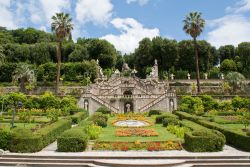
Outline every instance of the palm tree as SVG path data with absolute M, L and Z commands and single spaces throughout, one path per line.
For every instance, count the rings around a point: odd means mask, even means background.
M 60 74 L 61 64 L 61 53 L 62 43 L 64 39 L 68 39 L 71 35 L 71 31 L 73 30 L 72 18 L 70 18 L 69 14 L 65 13 L 56 13 L 56 15 L 52 17 L 52 21 L 51 26 L 52 32 L 55 33 L 57 40 L 58 43 L 57 48 L 57 68 L 56 85 L 56 93 L 58 93 L 59 89 Z
M 20 88 L 21 92 L 25 92 L 25 82 L 29 82 L 30 85 L 34 84 L 36 81 L 36 79 L 34 71 L 30 65 L 23 63 L 21 63 L 17 65 L 17 67 L 14 72 L 12 78 L 13 82 L 20 82 Z
M 205 20 L 201 18 L 201 13 L 199 12 L 192 12 L 187 15 L 185 20 L 183 21 L 184 23 L 183 30 L 193 38 L 193 40 L 195 51 L 195 56 L 196 72 L 197 86 L 197 90 L 198 94 L 201 92 L 200 83 L 199 64 L 198 49 L 197 41 L 197 38 L 202 32 L 205 25 Z
M 237 89 L 237 88 L 241 88 L 243 87 L 245 83 L 244 81 L 246 80 L 244 76 L 245 75 L 240 74 L 242 73 L 235 72 L 231 72 L 226 75 L 225 79 L 233 89 L 233 93 L 236 93 Z

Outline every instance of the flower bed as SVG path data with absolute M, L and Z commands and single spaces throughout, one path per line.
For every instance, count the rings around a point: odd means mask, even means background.
M 116 129 L 115 134 L 116 136 L 121 137 L 125 137 L 138 136 L 145 137 L 156 136 L 160 135 L 153 129 L 149 129 L 137 128 L 123 128 L 121 129 Z
M 96 142 L 93 147 L 93 150 L 106 150 L 119 151 L 138 150 L 156 151 L 173 150 L 181 150 L 182 148 L 181 143 L 178 141 L 174 141 L 168 140 L 170 141 L 163 141 L 165 142 L 160 141 L 144 142 L 137 141 L 133 142 Z
M 113 126 L 116 126 L 116 123 L 120 121 L 132 120 L 143 121 L 147 123 L 148 125 L 145 126 L 149 126 L 153 125 L 153 123 L 147 119 L 144 115 L 140 114 L 128 113 L 130 114 L 118 114 L 114 120 L 112 122 Z

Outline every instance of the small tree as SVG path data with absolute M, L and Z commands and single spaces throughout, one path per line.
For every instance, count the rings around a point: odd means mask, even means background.
M 27 82 L 32 85 L 33 84 L 36 82 L 36 79 L 34 71 L 31 67 L 30 65 L 23 63 L 19 63 L 17 67 L 15 71 L 14 70 L 14 75 L 12 77 L 13 82 L 20 82 L 20 88 L 21 92 L 25 92 L 25 82 Z
M 21 120 L 24 124 L 24 128 L 26 123 L 30 123 L 31 121 L 32 115 L 30 111 L 31 110 L 26 110 L 28 111 L 23 111 L 19 113 L 19 120 Z
M 60 115 L 60 113 L 61 113 L 59 109 L 52 108 L 50 109 L 49 109 L 45 112 L 47 112 L 47 118 L 51 119 L 50 120 L 50 122 L 54 122 L 58 121 L 58 119 Z
M 221 64 L 220 69 L 221 71 L 226 73 L 232 71 L 236 71 L 237 70 L 237 66 L 234 60 L 229 59 L 225 59 Z
M 231 72 L 227 74 L 225 78 L 225 79 L 233 89 L 234 94 L 238 88 L 242 88 L 244 85 L 245 78 L 244 75 L 240 74 L 242 73 L 235 72 Z
M 247 128 L 250 124 L 250 112 L 244 112 L 242 116 L 240 116 L 240 120 L 243 125 L 244 125 L 245 129 L 247 129 Z

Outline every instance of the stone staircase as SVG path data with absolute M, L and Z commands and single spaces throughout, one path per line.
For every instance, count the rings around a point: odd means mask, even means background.
M 156 99 L 148 104 L 144 106 L 137 110 L 140 112 L 142 112 L 146 111 L 151 107 L 155 105 L 164 99 L 167 95 L 168 94 L 164 94 L 160 96 Z
M 222 167 L 250 167 L 250 161 L 249 156 L 173 156 L 147 156 L 149 157 L 141 156 L 116 156 L 114 155 L 109 157 L 107 156 L 73 156 L 69 153 L 67 157 L 67 154 L 50 156 L 28 155 L 16 154 L 18 155 L 4 155 L 0 156 L 0 166 L 4 166 L 33 167 L 33 166 L 40 167 L 125 167 L 129 166 L 134 167 L 171 167 L 169 166 L 178 167 L 209 167 L 213 166 Z
M 101 99 L 95 95 L 91 93 L 89 93 L 88 96 L 84 96 L 82 97 L 87 97 L 91 98 L 102 105 L 108 108 L 117 113 L 120 111 L 116 108 L 112 106 L 108 103 Z

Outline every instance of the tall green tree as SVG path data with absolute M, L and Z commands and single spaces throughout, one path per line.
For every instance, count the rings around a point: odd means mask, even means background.
M 70 15 L 66 13 L 56 13 L 56 15 L 52 17 L 52 21 L 51 26 L 52 32 L 54 32 L 56 36 L 57 40 L 57 68 L 56 85 L 56 91 L 58 94 L 59 88 L 60 77 L 61 61 L 62 44 L 63 40 L 67 39 L 71 36 L 71 32 L 73 29 L 72 18 L 70 18 Z
M 192 12 L 188 14 L 183 22 L 184 22 L 183 30 L 193 38 L 193 41 L 195 49 L 195 55 L 196 73 L 197 85 L 197 89 L 198 95 L 201 91 L 200 82 L 199 65 L 198 47 L 197 42 L 197 38 L 202 32 L 205 25 L 205 20 L 201 18 L 201 13 L 197 12 Z

